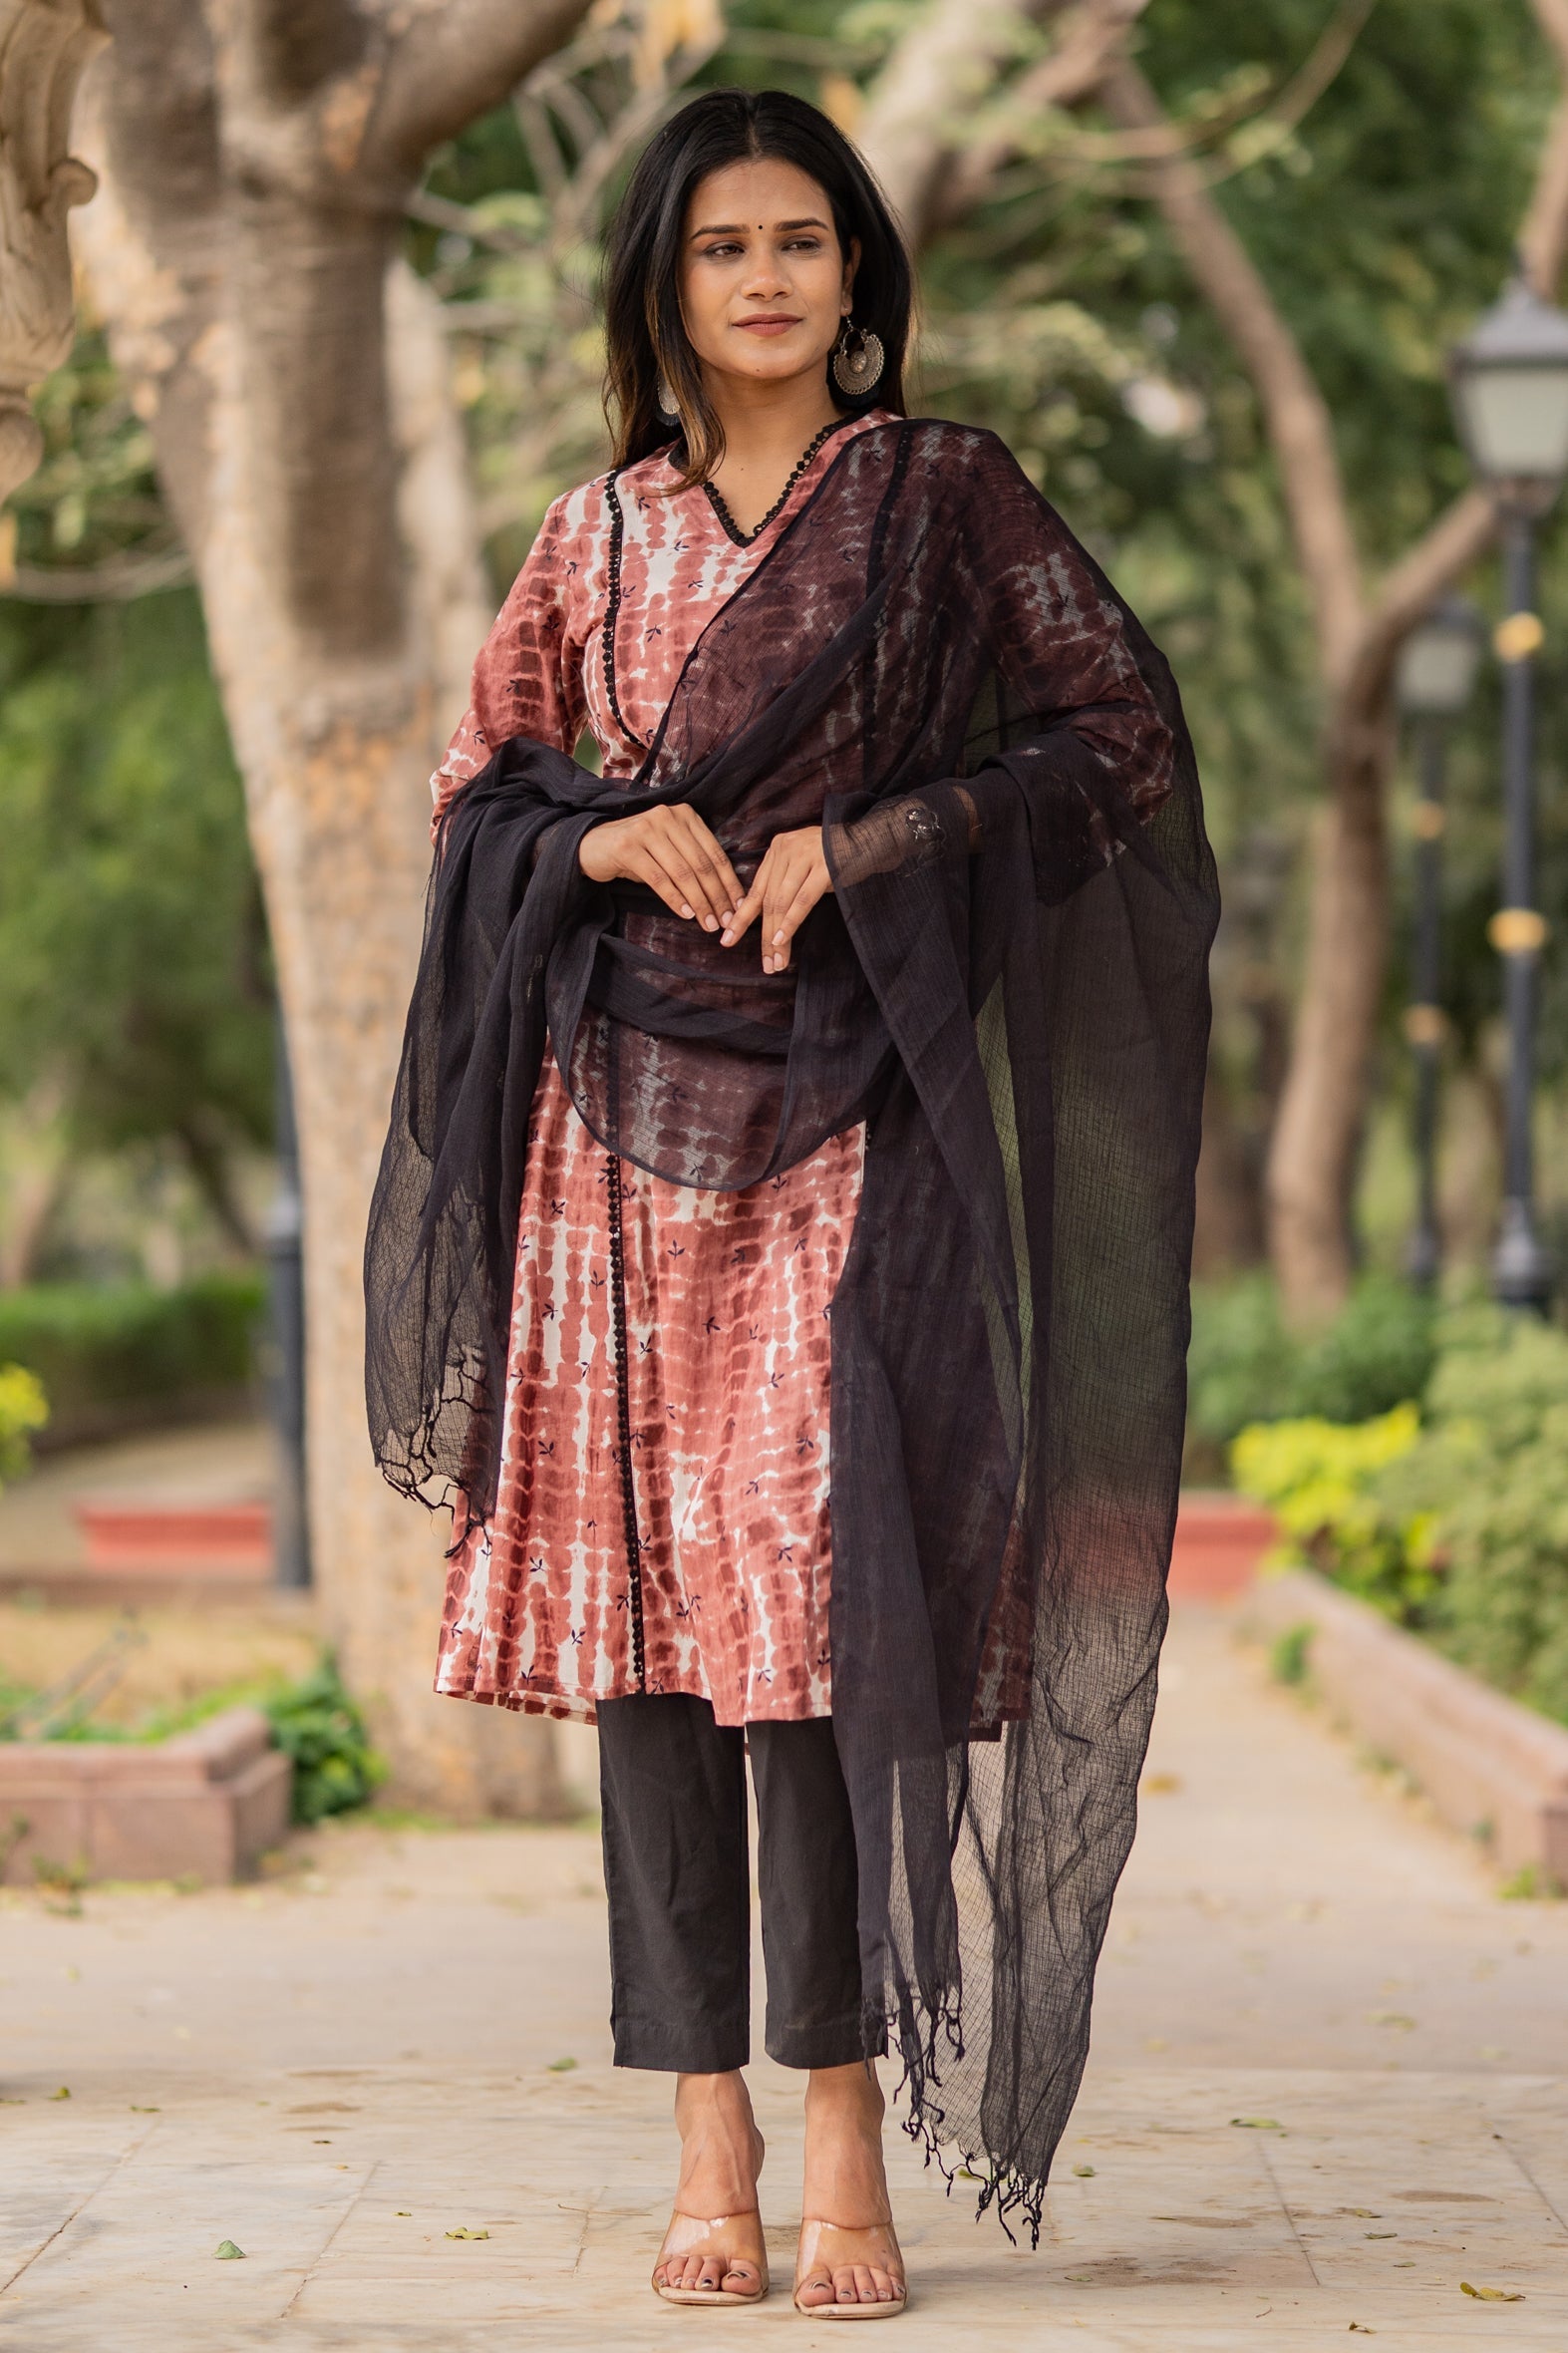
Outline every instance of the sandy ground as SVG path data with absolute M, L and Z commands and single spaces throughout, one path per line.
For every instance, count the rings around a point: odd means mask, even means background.
M 595 1839 L 585 1830 L 419 1831 L 361 1824 L 302 1841 L 286 1872 L 255 1887 L 205 1891 L 91 1889 L 80 1902 L 11 1893 L 0 1908 L 0 1986 L 7 2022 L 0 2122 L 0 2343 L 35 2353 L 235 2353 L 242 2347 L 396 2349 L 750 2347 L 781 2332 L 800 2349 L 837 2342 L 835 2328 L 794 2314 L 787 2295 L 799 2183 L 798 2081 L 764 2061 L 752 2073 L 770 2153 L 763 2185 L 777 2291 L 758 2311 L 729 2315 L 662 2307 L 645 2286 L 674 2180 L 667 2083 L 610 2068 L 603 1907 Z M 1568 1906 L 1501 1901 L 1480 1860 L 1292 1696 L 1272 1689 L 1220 1617 L 1193 1608 L 1174 1623 L 1138 1841 L 1117 1902 L 1099 1986 L 1094 2054 L 1037 2254 L 1014 2248 L 895 2138 L 892 2185 L 913 2285 L 900 2347 L 1093 2348 L 1208 2353 L 1239 2344 L 1315 2349 L 1373 2333 L 1389 2348 L 1568 2344 Z M 1461 2280 L 1519 2300 L 1466 2296 Z

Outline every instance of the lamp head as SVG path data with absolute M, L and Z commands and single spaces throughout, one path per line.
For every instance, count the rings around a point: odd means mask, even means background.
M 1475 682 L 1486 630 L 1480 611 L 1466 598 L 1449 594 L 1439 600 L 1406 638 L 1399 657 L 1396 682 L 1399 705 L 1407 715 L 1423 718 L 1452 717 L 1465 707 Z
M 1458 432 L 1477 471 L 1490 484 L 1536 504 L 1554 497 L 1568 471 L 1568 315 L 1542 299 L 1521 275 L 1512 280 L 1499 300 L 1450 354 L 1450 381 Z

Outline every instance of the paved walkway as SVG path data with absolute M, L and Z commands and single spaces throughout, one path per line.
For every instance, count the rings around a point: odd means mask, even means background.
M 832 2346 L 836 2328 L 795 2315 L 785 2294 L 735 2317 L 661 2307 L 645 2287 L 673 2178 L 666 2085 L 609 2068 L 602 1900 L 593 1838 L 569 1831 L 398 1832 L 361 1826 L 312 1838 L 310 1865 L 264 1886 L 183 1896 L 152 1890 L 89 1890 L 79 1913 L 13 1894 L 0 1910 L 0 1973 L 8 2024 L 0 2131 L 0 2344 L 33 2353 L 465 2352 L 528 2349 Z M 1141 1830 L 1102 1968 L 1094 2057 L 1038 2256 L 1013 2250 L 895 2144 L 894 2196 L 915 2289 L 897 2346 L 1221 2353 L 1234 2344 L 1318 2349 L 1372 2333 L 1389 2349 L 1568 2345 L 1568 1906 L 1500 1902 L 1475 1859 L 1234 1648 L 1222 1621 L 1194 1609 L 1174 1626 Z M 765 2062 L 753 2074 L 770 2155 L 764 2185 L 776 2276 L 788 2280 L 798 2178 L 797 2084 Z M 1523 2300 L 1472 2299 L 1460 2280 Z M 228 2237 L 246 2260 L 214 2259 Z

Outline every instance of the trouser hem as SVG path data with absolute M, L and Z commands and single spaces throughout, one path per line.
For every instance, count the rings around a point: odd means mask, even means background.
M 764 2039 L 768 2056 L 779 2064 L 798 2071 L 850 2065 L 885 2051 L 885 2032 L 869 2047 L 862 2014 L 857 2008 L 834 2019 L 807 2027 L 779 2029 L 770 2024 Z
M 613 2063 L 618 2067 L 661 2072 L 716 2074 L 740 2071 L 751 2062 L 749 2031 L 698 2020 L 676 2034 L 657 2026 L 624 2026 L 618 2023 L 613 2028 Z

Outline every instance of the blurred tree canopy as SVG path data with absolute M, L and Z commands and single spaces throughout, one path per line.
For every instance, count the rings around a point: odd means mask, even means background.
M 228 1170 L 234 1147 L 270 1137 L 272 1022 L 264 927 L 245 832 L 241 794 L 209 668 L 194 594 L 182 589 L 136 602 L 56 609 L 0 604 L 0 1096 L 46 1103 L 75 1152 L 114 1151 L 135 1143 L 175 1143 L 217 1217 L 236 1242 L 250 1241 Z

